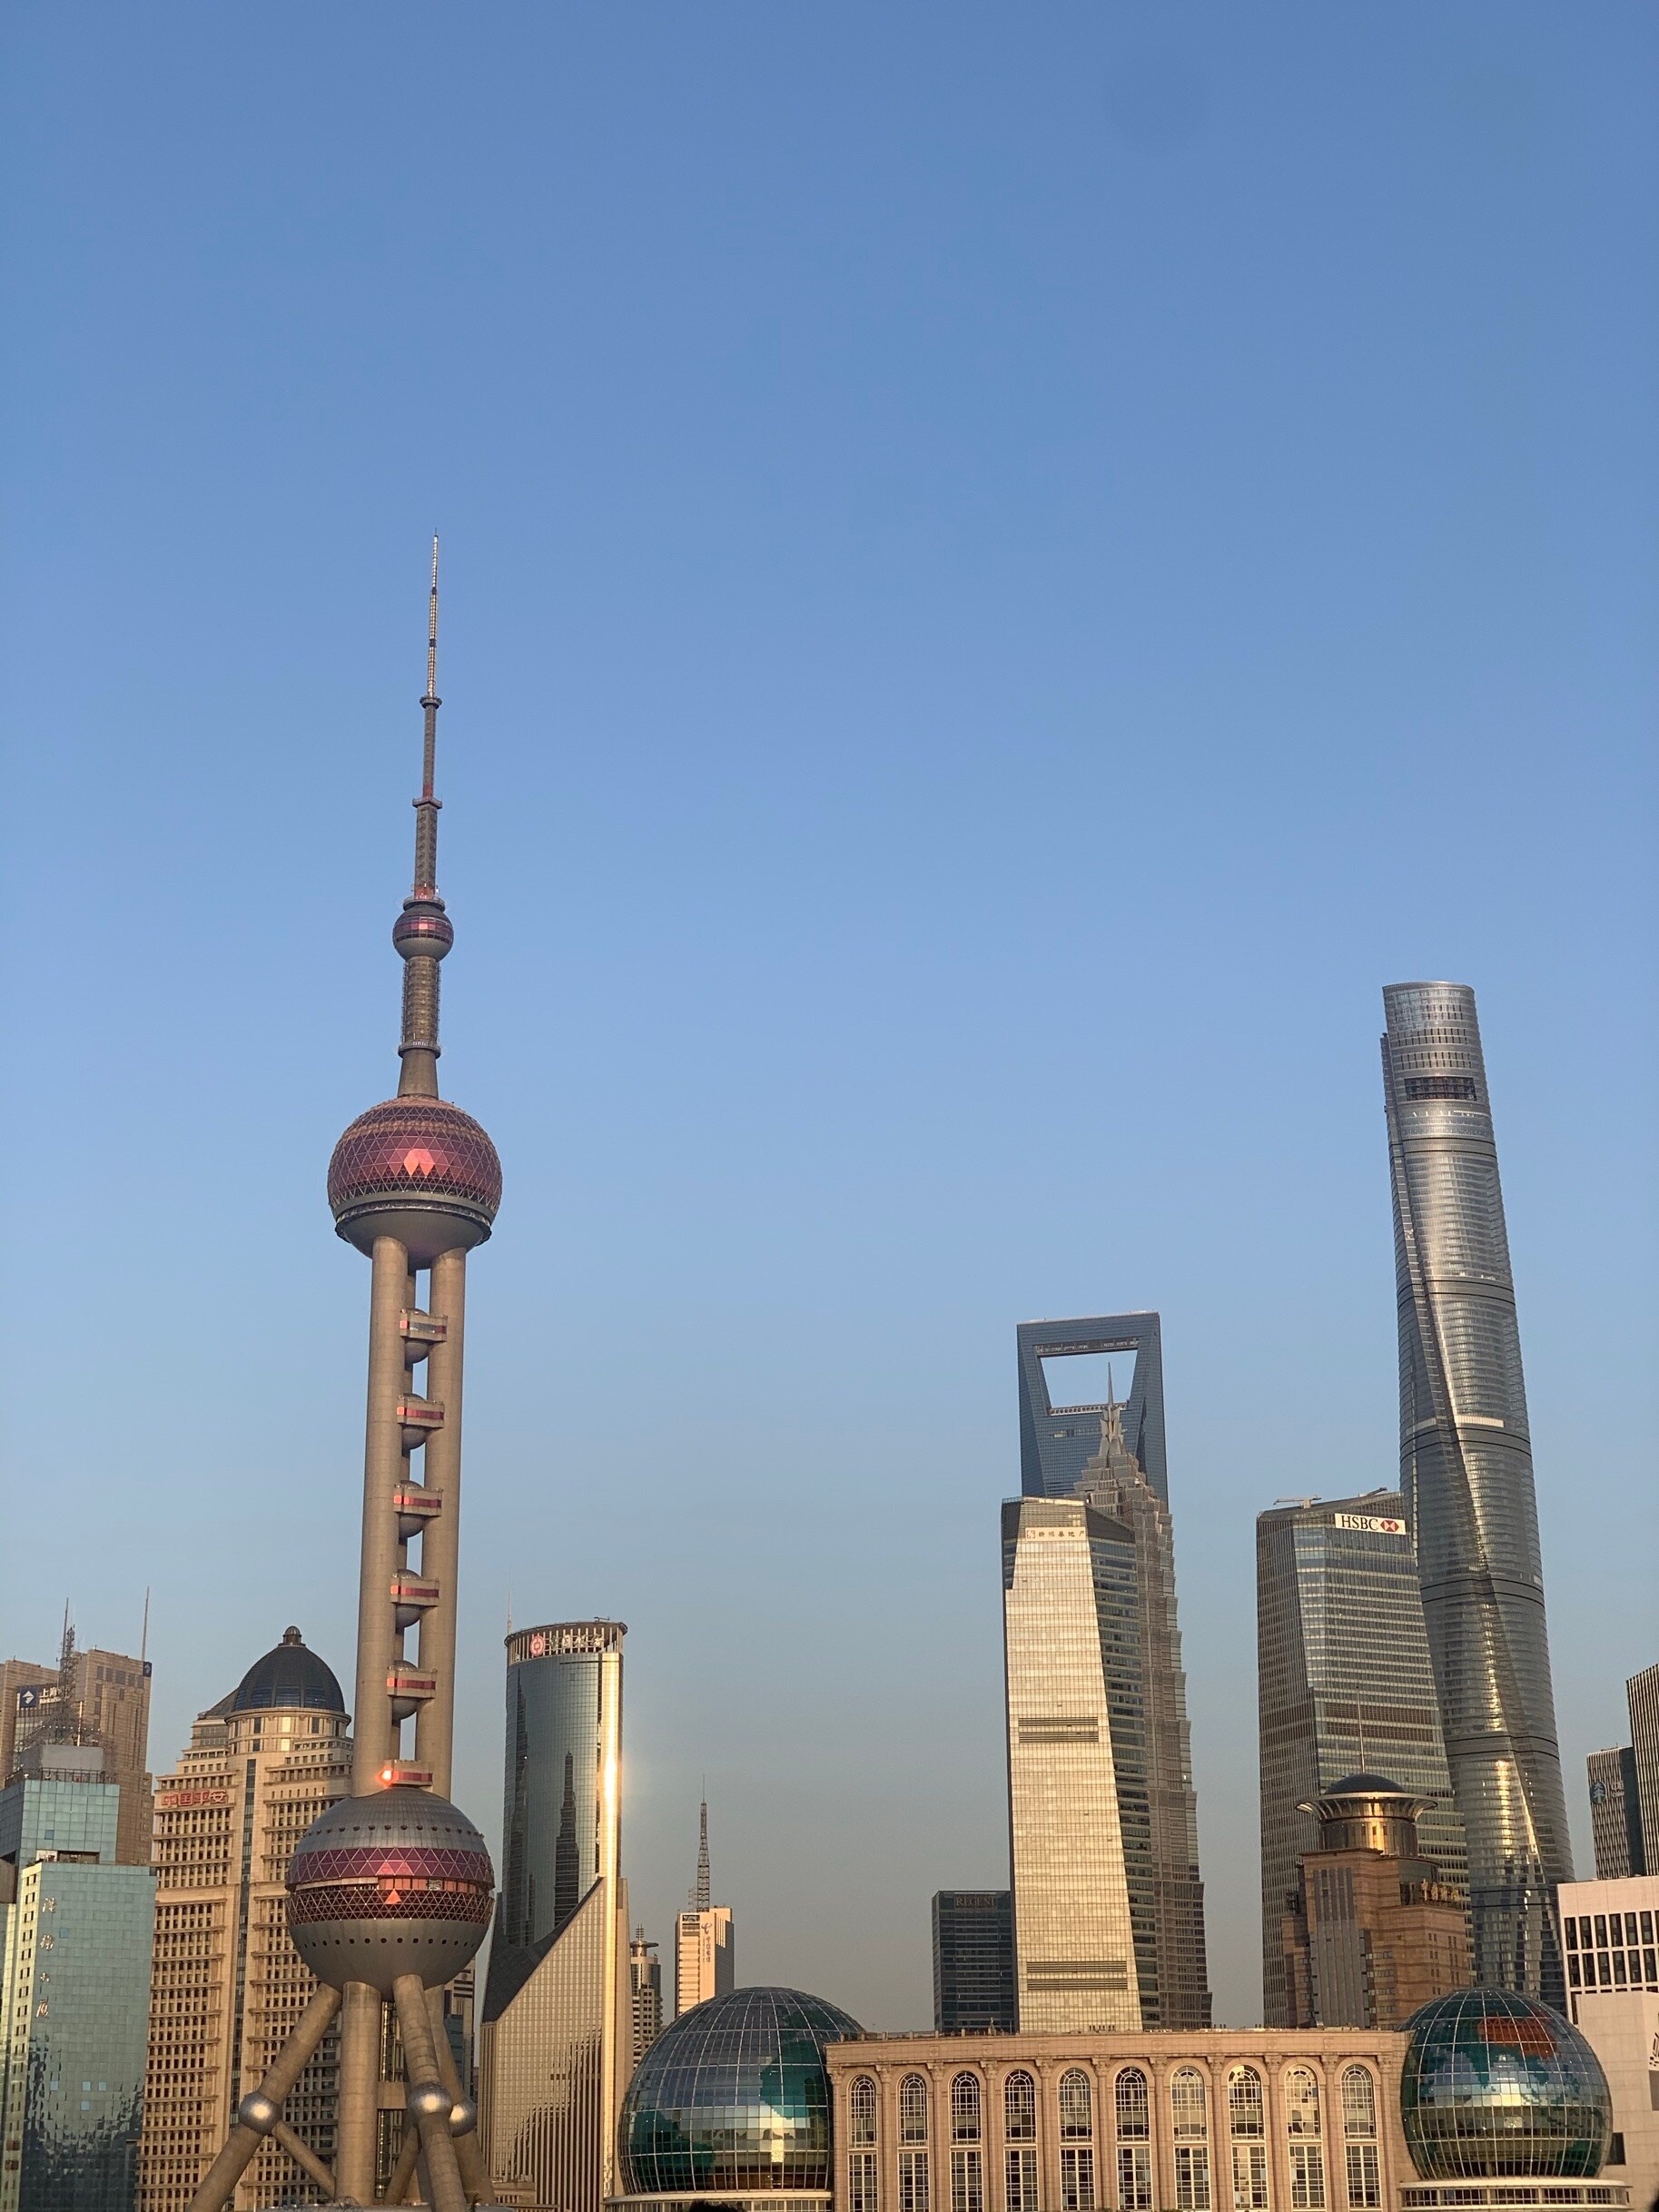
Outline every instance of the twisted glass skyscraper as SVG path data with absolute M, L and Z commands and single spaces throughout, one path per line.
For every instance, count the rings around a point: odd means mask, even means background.
M 1526 1991 L 1565 2010 L 1565 1980 L 1552 1911 L 1554 1884 L 1573 1875 L 1553 1703 L 1527 1415 L 1500 1184 L 1474 995 L 1465 985 L 1421 982 L 1386 987 L 1382 1054 L 1393 1190 L 1399 1334 L 1402 1489 L 1417 1551 L 1425 1619 L 1452 1780 L 1466 1837 L 1476 1980 Z

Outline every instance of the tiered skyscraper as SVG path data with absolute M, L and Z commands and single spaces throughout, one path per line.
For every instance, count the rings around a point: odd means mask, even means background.
M 713 1905 L 706 1802 L 700 1804 L 697 1876 L 686 1910 L 676 1916 L 675 1938 L 675 2010 L 676 2018 L 712 1998 L 728 1992 L 735 1984 L 735 1922 L 730 1908 Z
M 1566 1988 L 1554 1919 L 1554 1888 L 1573 1873 L 1553 1701 L 1528 1420 L 1508 1249 L 1486 1079 L 1473 991 L 1454 983 L 1412 983 L 1386 987 L 1382 1061 L 1393 1190 L 1399 1331 L 1401 1486 L 1413 1537 L 1449 1767 L 1466 1839 L 1476 1981 L 1526 1991 L 1563 2010 Z
M 1210 2020 L 1201 1884 L 1164 1459 L 1160 1327 L 1156 1313 L 1022 1324 L 1018 1332 L 1023 1498 L 1003 1506 L 1004 1621 L 1015 1960 L 1020 2029 L 1201 2028 Z M 1053 1405 L 1043 1362 L 1112 1351 L 1137 1355 L 1127 1400 Z

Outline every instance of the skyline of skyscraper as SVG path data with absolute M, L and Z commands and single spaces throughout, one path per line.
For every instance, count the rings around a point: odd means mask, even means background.
M 1090 1380 L 1101 1380 L 1095 1362 L 1104 1356 L 1130 1354 L 1133 1371 L 1120 1411 L 1124 1439 L 1154 1494 L 1167 1506 L 1169 1500 L 1160 1314 L 1151 1310 L 1111 1316 L 1026 1321 L 1016 1326 L 1022 1489 L 1025 1496 L 1074 1496 L 1085 1466 L 1099 1444 L 1098 1420 L 1104 1414 L 1110 1391 L 1088 1388 Z M 1068 1392 L 1068 1373 L 1079 1378 Z
M 507 1638 L 506 1740 L 501 1882 L 478 2029 L 479 2137 L 485 2168 L 499 2192 L 534 2191 L 530 2202 L 572 2212 L 596 2212 L 611 2187 L 616 2120 L 632 2066 L 634 2029 L 627 1890 L 620 1867 L 624 1624 L 593 1619 L 517 1630 Z
M 1397 1782 L 1425 1805 L 1417 1820 L 1424 1854 L 1453 1886 L 1466 1883 L 1466 1854 L 1446 1756 L 1413 1551 L 1398 1492 L 1379 1490 L 1360 1496 L 1274 1506 L 1256 1521 L 1259 1814 L 1264 2023 L 1291 2024 L 1282 1932 L 1303 1853 L 1318 1847 L 1318 1817 L 1305 1809 L 1340 1780 L 1368 1767 Z
M 1399 1342 L 1401 1488 L 1416 1555 L 1448 1764 L 1466 1833 L 1476 1980 L 1565 2006 L 1565 1980 L 1554 1910 L 1555 1885 L 1574 1874 L 1552 1688 L 1529 1428 L 1515 1298 L 1487 1081 L 1473 990 L 1439 981 L 1387 985 L 1381 1048 L 1394 1211 Z
M 1659 1666 L 1658 1663 L 1626 1679 L 1626 1695 L 1636 1796 L 1636 1816 L 1641 1833 L 1644 1863 L 1650 1871 L 1659 1871 Z
M 117 1863 L 149 1864 L 152 1814 L 147 1759 L 152 1669 L 149 1660 L 96 1647 L 81 1649 L 67 1608 L 56 1667 L 11 1659 L 0 1665 L 0 1783 L 11 1776 L 23 1748 L 40 1737 L 102 1744 L 107 1754 L 106 1770 L 122 1789 L 121 1822 L 116 1849 Z
M 1595 1879 L 1599 1881 L 1625 1880 L 1644 1875 L 1646 1869 L 1634 1745 L 1601 1749 L 1587 1755 L 1586 1782 L 1590 1809 Z
M 941 1891 L 933 1895 L 931 1911 L 934 2029 L 938 2033 L 1013 2032 L 1017 2019 L 1012 1891 Z

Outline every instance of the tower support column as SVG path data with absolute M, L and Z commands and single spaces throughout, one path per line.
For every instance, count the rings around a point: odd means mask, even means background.
M 387 1677 L 396 1653 L 396 1630 L 390 1587 L 398 1565 L 399 1534 L 393 1497 L 404 1467 L 398 1403 L 405 1387 L 404 1348 L 399 1326 L 410 1277 L 407 1247 L 390 1236 L 377 1236 L 372 1246 L 370 1340 L 353 1745 L 352 1794 L 365 1795 L 380 1787 L 380 1770 L 395 1752 Z
M 461 1460 L 461 1432 L 466 1251 L 459 1247 L 437 1257 L 430 1270 L 430 1310 L 445 1323 L 445 1336 L 430 1353 L 428 1389 L 431 1398 L 444 1407 L 443 1423 L 425 1445 L 423 1480 L 441 1500 L 441 1509 L 422 1535 L 422 1574 L 439 1587 L 439 1600 L 423 1616 L 420 1631 L 420 1661 L 422 1672 L 436 1679 L 435 1693 L 420 1708 L 416 1725 L 417 1759 L 432 1772 L 432 1788 L 446 1797 L 450 1790 L 453 1736 Z

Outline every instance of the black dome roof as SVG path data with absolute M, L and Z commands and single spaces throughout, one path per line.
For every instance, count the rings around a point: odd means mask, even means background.
M 1370 1772 L 1360 1772 L 1344 1777 L 1317 1792 L 1320 1798 L 1389 1795 L 1406 1797 L 1416 1794 L 1393 1780 Z
M 303 1644 L 298 1627 L 289 1626 L 279 1644 L 259 1660 L 248 1671 L 223 1709 L 230 1713 L 295 1708 L 342 1713 L 346 1711 L 339 1682 L 326 1663 Z

